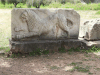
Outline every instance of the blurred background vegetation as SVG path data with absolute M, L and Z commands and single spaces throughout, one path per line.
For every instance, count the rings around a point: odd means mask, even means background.
M 99 4 L 100 0 L 0 0 L 0 9 L 3 9 L 6 8 L 4 9 L 9 8 L 9 9 L 16 8 L 72 8 L 76 10 L 100 10 L 100 2 Z

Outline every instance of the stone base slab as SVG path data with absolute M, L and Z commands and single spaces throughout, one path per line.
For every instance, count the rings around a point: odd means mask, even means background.
M 17 52 L 24 53 L 28 53 L 38 49 L 45 50 L 49 50 L 49 52 L 53 52 L 51 51 L 57 52 L 59 48 L 63 47 L 67 50 L 73 48 L 77 48 L 77 47 L 81 49 L 79 50 L 83 49 L 87 49 L 90 48 L 94 45 L 99 47 L 100 45 L 100 44 L 97 44 L 92 42 L 92 44 L 89 40 L 89 42 L 85 40 L 80 39 L 76 40 L 78 39 L 70 39 L 68 40 L 40 40 L 26 41 L 15 41 L 9 40 L 10 42 L 10 48 L 13 53 L 19 53 Z

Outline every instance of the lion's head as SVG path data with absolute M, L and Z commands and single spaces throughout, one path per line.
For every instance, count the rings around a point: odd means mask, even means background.
M 28 19 L 28 15 L 27 11 L 24 11 L 21 15 L 20 17 L 22 21 L 22 22 L 26 22 Z

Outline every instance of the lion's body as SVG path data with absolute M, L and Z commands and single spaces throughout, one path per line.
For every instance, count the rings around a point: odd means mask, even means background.
M 48 18 L 41 19 L 34 11 L 30 10 L 28 11 L 26 11 L 22 14 L 23 18 L 21 18 L 25 20 L 23 21 L 27 23 L 28 34 L 29 32 L 30 33 L 32 34 L 29 34 L 25 37 L 27 37 L 32 36 L 46 34 L 47 36 L 50 32 L 50 35 L 52 31 L 53 32 L 55 36 L 59 30 L 60 29 L 65 32 L 66 32 L 66 34 L 69 38 L 69 34 L 68 29 L 69 29 L 67 25 L 67 19 L 64 15 L 58 14 L 54 14 L 47 17 Z

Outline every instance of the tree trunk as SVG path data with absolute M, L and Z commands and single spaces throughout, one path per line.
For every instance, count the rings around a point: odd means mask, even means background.
M 32 1 L 32 8 L 33 6 L 33 0 Z
M 40 8 L 40 4 L 39 6 L 36 7 L 39 8 Z
M 36 7 L 39 8 L 40 8 L 41 4 L 39 3 L 40 4 Z
M 17 4 L 18 3 L 14 3 L 14 7 L 16 8 Z

